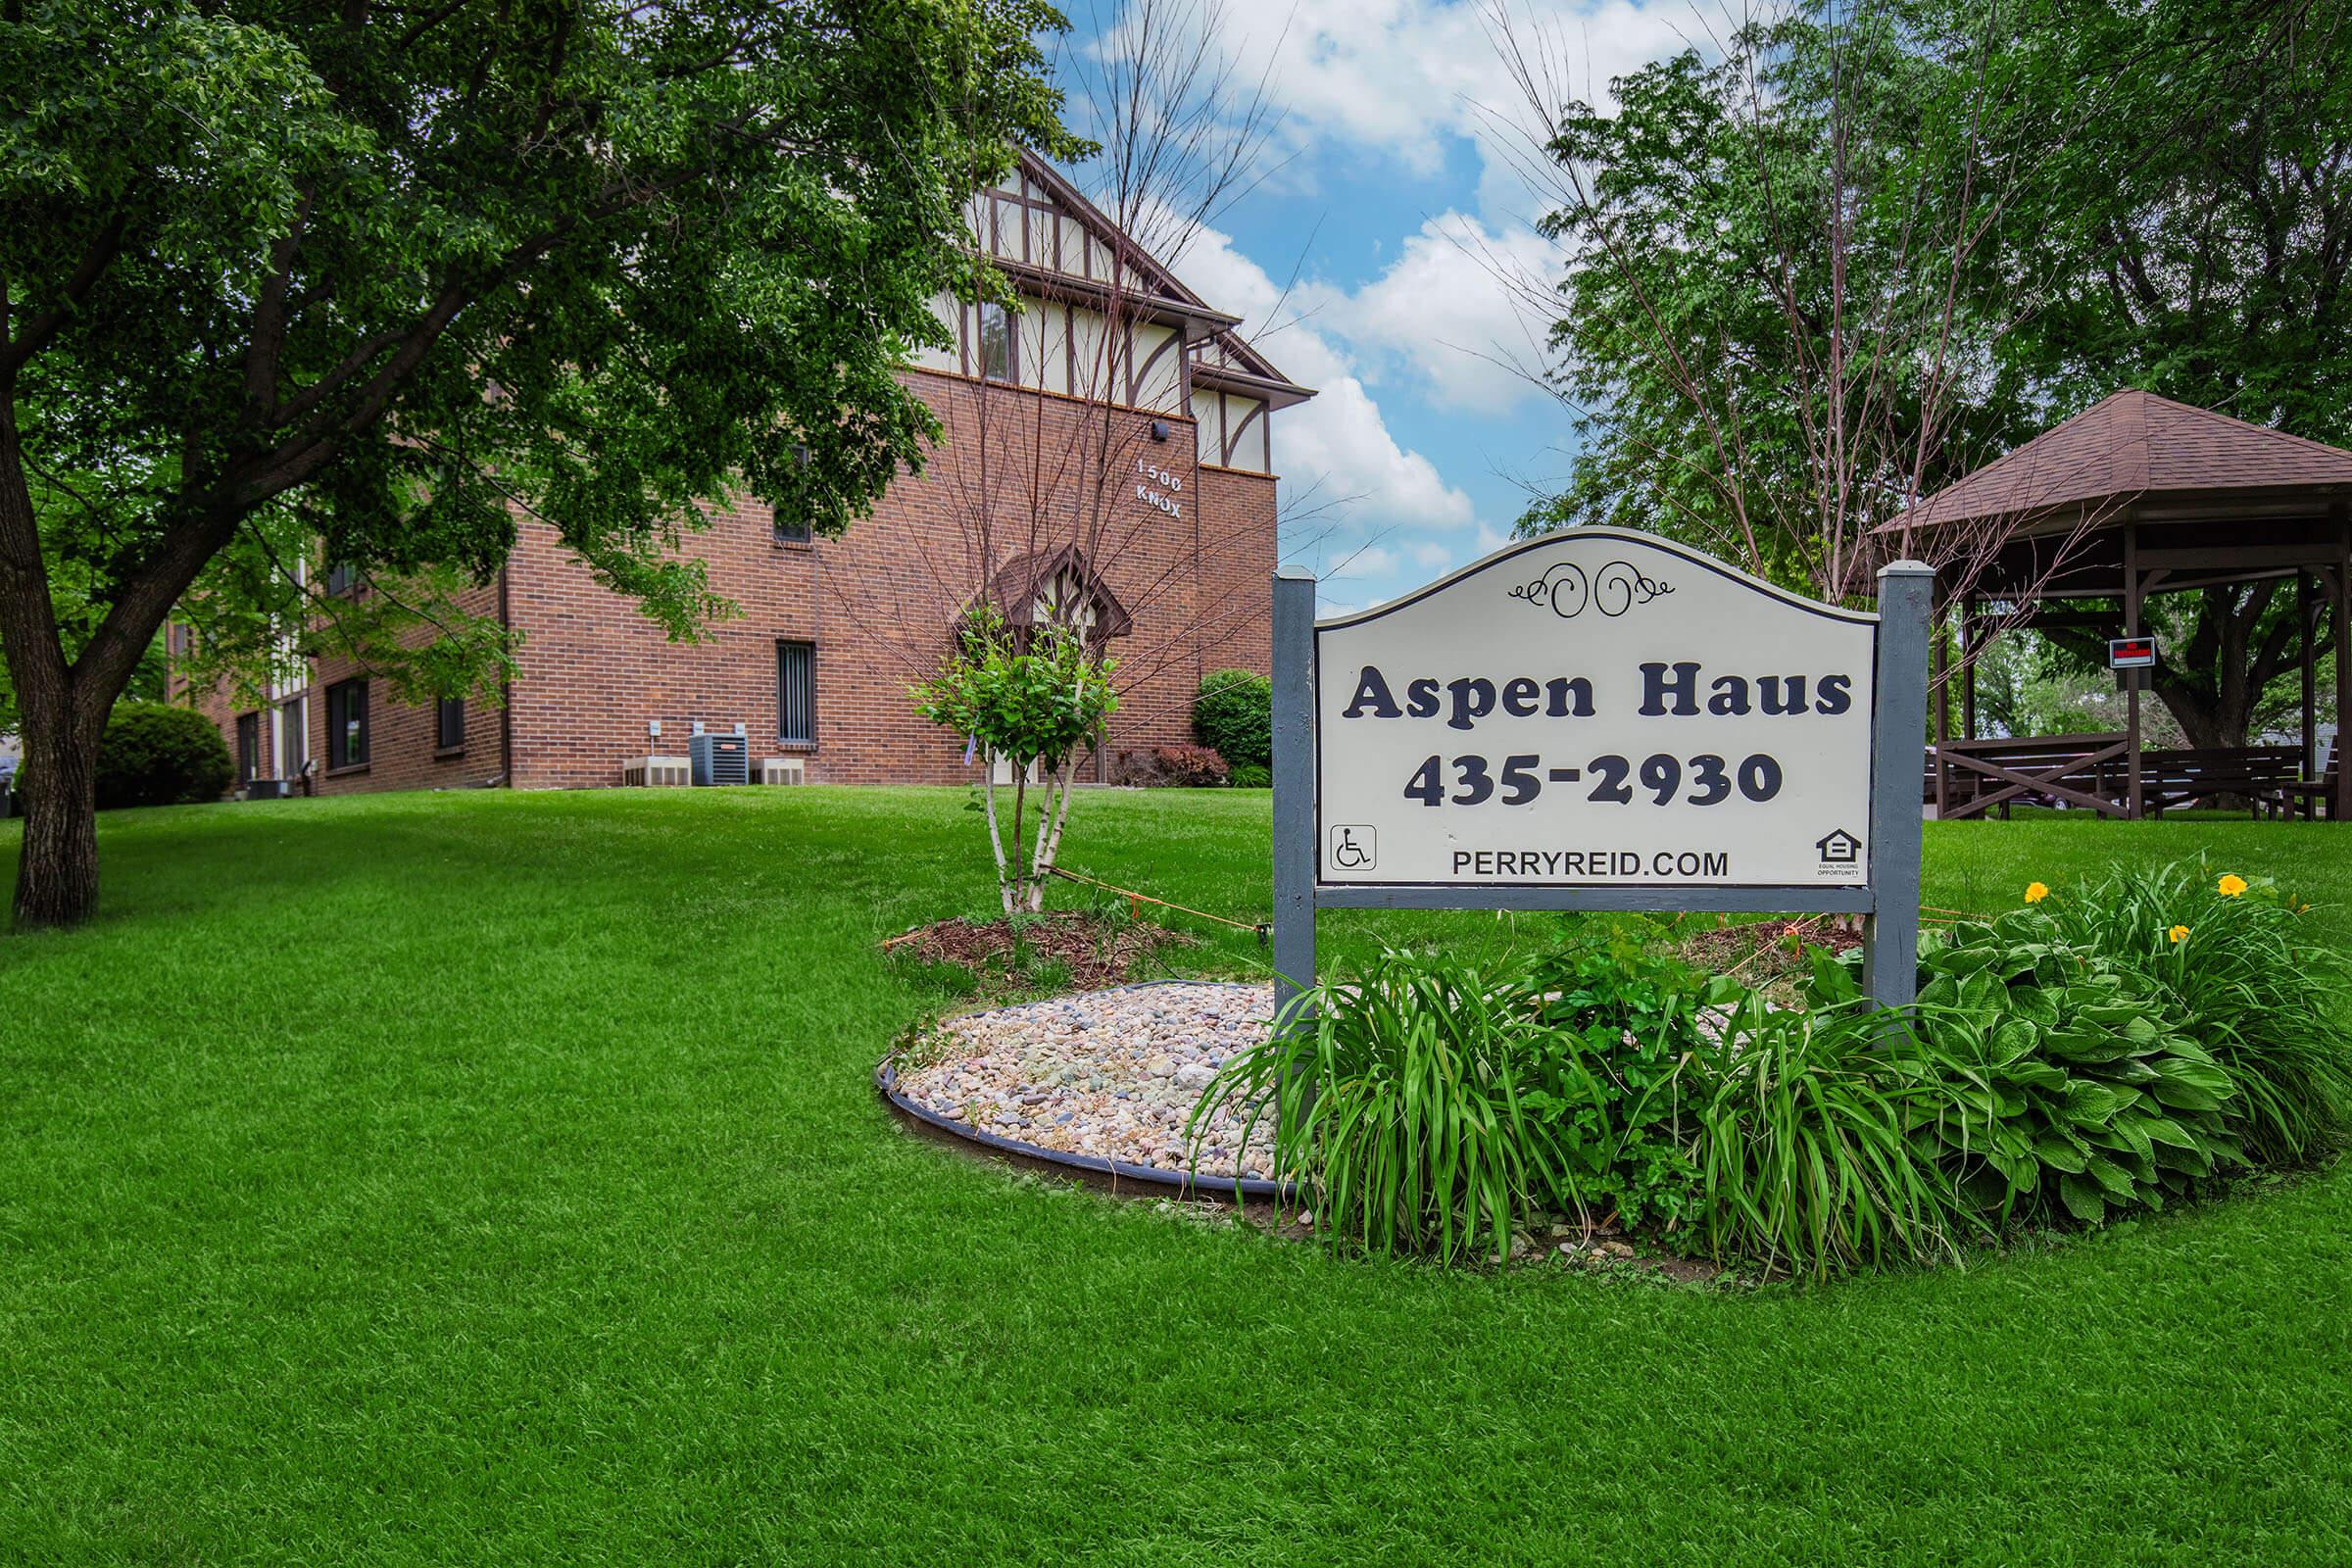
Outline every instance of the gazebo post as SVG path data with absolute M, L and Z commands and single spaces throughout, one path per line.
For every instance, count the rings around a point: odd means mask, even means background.
M 2352 820 L 2352 768 L 2345 767 L 2345 741 L 2352 741 L 2352 529 L 2346 529 L 2341 508 L 2335 508 L 2335 524 L 2338 528 L 2338 544 L 2335 548 L 2335 791 L 2328 801 L 2328 821 Z
M 1978 738 L 1977 657 L 1980 650 L 1980 617 L 1973 601 L 1965 601 L 1963 605 L 1962 625 L 1962 679 L 1963 701 L 1962 735 L 1964 740 L 1972 741 Z
M 2296 569 L 2295 604 L 2300 641 L 2301 713 L 2300 738 L 2304 778 L 2319 778 L 2316 726 L 2316 640 L 2318 629 L 2312 574 L 2307 568 Z M 2308 820 L 2316 815 L 2320 805 L 2316 796 L 2304 795 L 2296 805 L 2300 814 Z
M 1944 754 L 1950 740 L 1950 706 L 1948 680 L 1950 601 L 1945 600 L 1938 605 L 1933 617 L 1934 637 L 1934 679 L 1936 756 L 1936 800 L 1937 820 L 1943 820 L 1947 814 L 1949 770 Z
M 2127 719 L 2128 819 L 2138 821 L 2143 815 L 2142 749 L 2140 723 L 2140 672 L 2135 669 L 2125 672 L 2127 687 Z M 2140 636 L 2142 587 L 2137 556 L 2137 520 L 2129 518 L 2124 525 L 2125 612 L 2124 637 L 2131 638 Z

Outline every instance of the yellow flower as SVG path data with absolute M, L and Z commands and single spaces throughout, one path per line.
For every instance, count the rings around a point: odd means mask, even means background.
M 2224 874 L 2217 883 L 2217 890 L 2223 896 L 2229 898 L 2237 898 L 2248 890 L 2250 883 L 2235 874 Z
M 2035 904 L 2049 896 L 2050 889 L 2040 881 L 2034 881 L 2028 887 L 2024 896 L 2026 904 Z
M 2184 941 L 2189 936 L 2189 928 L 2183 924 L 2177 924 L 2170 928 L 2169 935 L 2171 941 L 2176 945 Z

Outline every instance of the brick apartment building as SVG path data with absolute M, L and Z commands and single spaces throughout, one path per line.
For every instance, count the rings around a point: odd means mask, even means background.
M 710 587 L 742 611 L 699 644 L 673 644 L 627 600 L 598 585 L 544 522 L 523 518 L 507 566 L 460 604 L 519 633 L 516 669 L 500 703 L 405 704 L 347 662 L 322 658 L 251 704 L 220 690 L 192 694 L 228 739 L 243 789 L 327 793 L 497 784 L 528 788 L 681 782 L 694 730 L 747 737 L 752 781 L 953 782 L 976 779 L 981 762 L 911 710 L 907 685 L 938 665 L 959 617 L 987 598 L 1016 622 L 1054 613 L 1102 635 L 1119 665 L 1120 706 L 1086 775 L 1107 781 L 1124 752 L 1189 740 L 1190 704 L 1201 673 L 1224 667 L 1267 668 L 1277 512 L 1268 415 L 1314 394 L 1292 383 L 1234 331 L 1239 318 L 1199 299 L 1042 160 L 1027 159 L 1008 186 L 975 193 L 972 228 L 1021 297 L 1017 312 L 939 300 L 956 346 L 925 355 L 903 373 L 944 427 L 922 474 L 902 474 L 870 516 L 832 540 L 751 495 L 709 503 L 709 527 L 686 546 L 707 563 Z M 324 591 L 368 594 L 364 576 L 330 569 Z

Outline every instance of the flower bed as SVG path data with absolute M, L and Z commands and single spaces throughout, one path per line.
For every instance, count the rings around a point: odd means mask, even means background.
M 1603 935 L 1500 967 L 1478 967 L 1440 954 L 1393 953 L 1301 998 L 1298 1023 L 1226 1062 L 1195 1115 L 1202 1135 L 1224 1137 L 1240 1105 L 1283 1122 L 1272 1168 L 1309 1198 L 1325 1236 L 1371 1250 L 1424 1251 L 1445 1260 L 1509 1256 L 1515 1238 L 1563 1218 L 1621 1225 L 1665 1250 L 1769 1273 L 1825 1274 L 1859 1266 L 1935 1260 L 2021 1226 L 2088 1224 L 2210 1192 L 2236 1171 L 2305 1162 L 2334 1150 L 2352 1113 L 2352 1044 L 2345 960 L 2301 932 L 2298 906 L 2263 882 L 2178 865 L 2059 894 L 2035 880 L 2017 910 L 1990 920 L 1964 919 L 1921 942 L 1919 1004 L 1902 1016 L 1872 1010 L 1857 986 L 1860 954 L 1813 953 L 1797 1009 Z

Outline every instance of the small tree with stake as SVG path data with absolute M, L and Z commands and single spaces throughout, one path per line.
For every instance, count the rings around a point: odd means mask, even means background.
M 1052 620 L 1016 628 L 991 606 L 971 613 L 954 650 L 935 677 L 911 688 L 917 711 L 943 727 L 966 736 L 983 755 L 985 808 L 999 882 L 1001 906 L 1006 915 L 1042 910 L 1045 880 L 1051 875 L 1064 829 L 1076 767 L 1118 703 L 1111 679 L 1115 662 L 1102 656 L 1081 632 Z M 995 763 L 1001 760 L 1011 768 L 1013 800 L 1008 827 L 999 808 Z M 1034 829 L 1026 840 L 1023 836 L 1033 764 L 1040 774 Z

